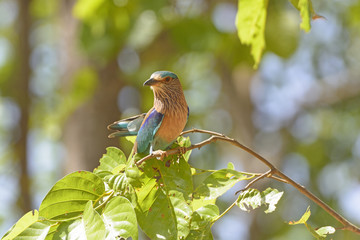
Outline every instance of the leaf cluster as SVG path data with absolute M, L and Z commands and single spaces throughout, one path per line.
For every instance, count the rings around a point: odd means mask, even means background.
M 69 174 L 57 182 L 43 199 L 39 209 L 27 213 L 13 226 L 3 238 L 4 240 L 13 239 L 125 239 L 129 238 L 138 239 L 138 225 L 150 239 L 212 239 L 211 226 L 232 207 L 236 204 L 243 210 L 247 210 L 246 205 L 255 208 L 263 204 L 268 206 L 267 212 L 273 211 L 282 194 L 275 189 L 270 188 L 261 193 L 253 188 L 243 192 L 230 208 L 220 214 L 216 200 L 240 181 L 252 179 L 255 175 L 234 170 L 233 165 L 229 163 L 228 168 L 217 170 L 198 170 L 190 166 L 188 162 L 190 153 L 168 156 L 162 161 L 155 159 L 148 160 L 139 167 L 135 166 L 135 161 L 143 156 L 137 155 L 127 158 L 119 148 L 109 147 L 101 159 L 99 167 L 92 172 L 80 171 Z M 191 145 L 189 138 L 180 137 L 174 147 L 187 147 Z M 193 179 L 197 174 L 209 174 L 198 186 L 194 186 Z

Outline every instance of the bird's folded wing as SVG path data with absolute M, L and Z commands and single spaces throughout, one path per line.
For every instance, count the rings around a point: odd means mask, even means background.
M 137 135 L 143 121 L 145 117 L 146 113 L 144 113 L 135 116 L 120 120 L 115 122 L 107 127 L 110 130 L 115 130 L 117 131 L 112 133 L 107 137 L 111 138 L 116 137 L 120 137 Z
M 141 126 L 136 139 L 137 148 L 137 152 L 141 153 L 146 151 L 149 148 L 152 141 L 157 131 L 161 125 L 164 116 L 163 114 L 156 111 L 154 107 L 153 108 L 149 110 L 149 111 L 145 117 L 143 124 Z

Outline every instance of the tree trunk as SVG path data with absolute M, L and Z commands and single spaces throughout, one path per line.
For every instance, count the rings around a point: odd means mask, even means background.
M 107 139 L 109 133 L 106 126 L 119 118 L 120 114 L 116 104 L 117 99 L 117 95 L 122 85 L 118 78 L 118 70 L 116 60 L 108 62 L 102 69 L 97 71 L 99 78 L 97 88 L 93 97 L 77 109 L 69 118 L 65 124 L 63 138 L 66 149 L 65 173 L 80 170 L 92 170 L 99 165 L 99 159 L 105 151 L 106 147 L 113 145 L 118 146 L 118 140 L 114 139 Z M 72 85 L 73 75 L 81 68 L 89 65 L 88 59 L 78 49 L 78 27 L 78 21 L 72 15 L 72 9 L 75 1 L 71 0 L 66 0 L 61 3 L 60 21 L 61 63 L 65 70 L 62 77 L 63 85 L 65 89 Z

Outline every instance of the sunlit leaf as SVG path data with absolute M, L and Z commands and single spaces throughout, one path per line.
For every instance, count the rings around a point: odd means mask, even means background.
M 115 147 L 108 147 L 106 150 L 106 154 L 103 154 L 102 158 L 100 160 L 100 166 L 94 170 L 94 174 L 95 173 L 102 177 L 105 175 L 110 174 L 115 174 L 125 169 L 126 165 L 126 157 L 124 153 L 119 149 Z
M 86 239 L 105 239 L 106 234 L 105 225 L 97 211 L 95 211 L 90 200 L 88 203 L 86 204 L 82 219 L 83 219 L 83 223 L 85 228 Z
M 232 162 L 228 162 L 227 167 L 227 169 L 235 170 L 234 164 Z
M 300 8 L 300 13 L 302 20 L 300 26 L 303 30 L 307 32 L 310 30 L 311 26 L 310 6 L 310 0 L 299 0 L 298 4 L 299 10 Z
M 136 137 L 137 136 L 126 136 L 125 139 L 133 144 L 135 143 Z
M 2 239 L 3 240 L 10 240 L 14 239 L 18 240 L 22 239 L 26 240 L 35 239 L 43 240 L 46 236 L 47 235 L 50 228 L 51 223 L 47 221 L 39 221 L 39 214 L 37 210 L 34 210 L 29 212 L 22 217 L 18 221 L 8 232 Z
M 238 11 L 236 17 L 236 26 L 238 31 L 238 35 L 242 43 L 251 46 L 251 55 L 253 56 L 255 63 L 254 67 L 256 68 L 258 65 L 265 47 L 265 29 L 267 10 L 268 0 L 238 0 Z
M 316 233 L 320 235 L 321 237 L 325 237 L 329 234 L 334 234 L 335 232 L 336 231 L 334 227 L 330 226 L 325 226 L 323 227 L 322 227 L 316 230 Z
M 253 175 L 250 176 L 231 169 L 222 169 L 214 172 L 210 175 L 198 186 L 193 195 L 195 199 L 199 199 L 209 200 L 216 199 L 227 191 L 235 185 L 239 181 L 251 179 Z
M 237 204 L 241 210 L 245 211 L 249 211 L 249 208 L 255 209 L 261 206 L 263 202 L 263 200 L 260 191 L 259 191 L 256 189 L 248 189 L 248 190 L 241 192 L 238 198 L 237 203 Z
M 80 215 L 84 211 L 86 203 L 90 200 L 94 201 L 100 198 L 105 191 L 105 187 L 103 181 L 96 175 L 90 172 L 84 171 L 79 171 L 70 174 L 58 181 L 48 193 L 42 202 L 39 211 L 40 216 L 50 219 L 68 219 Z
M 268 188 L 266 190 L 262 192 L 262 196 L 264 199 L 265 204 L 269 205 L 267 210 L 265 210 L 265 213 L 269 213 L 273 212 L 276 208 L 276 205 L 282 196 L 284 192 L 280 192 L 276 189 Z
M 291 225 L 302 224 L 306 223 L 310 216 L 311 214 L 310 207 L 309 205 L 306 211 L 301 218 L 297 221 L 290 221 L 289 224 Z
M 241 210 L 247 211 L 251 210 L 249 208 L 255 209 L 263 205 L 269 206 L 268 207 L 268 209 L 264 211 L 266 212 L 264 213 L 269 213 L 273 212 L 276 208 L 276 205 L 282 196 L 284 192 L 280 192 L 276 189 L 268 188 L 265 191 L 261 192 L 256 189 L 251 189 L 251 188 L 247 190 L 240 193 L 239 198 L 238 196 L 237 204 Z
M 102 215 L 102 218 L 105 224 L 108 233 L 107 234 L 106 239 L 115 239 L 121 237 L 126 239 L 130 237 L 133 239 L 138 239 L 138 234 L 137 221 L 134 209 L 132 205 L 129 200 L 121 196 L 117 196 L 110 200 L 107 204 Z
M 75 220 L 62 222 L 59 226 L 54 234 L 54 238 L 52 239 L 65 240 L 70 240 L 75 239 L 84 240 L 88 239 L 86 237 L 85 227 L 83 223 L 82 219 L 78 218 L 80 219 Z

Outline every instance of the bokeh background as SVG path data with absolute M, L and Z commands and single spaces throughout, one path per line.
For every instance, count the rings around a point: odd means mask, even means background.
M 117 119 L 146 111 L 152 106 L 153 96 L 150 89 L 141 85 L 153 71 L 170 70 L 177 73 L 182 82 L 191 112 L 187 128 L 200 128 L 221 132 L 254 149 L 356 224 L 360 226 L 360 0 L 345 0 L 313 1 L 315 12 L 325 17 L 312 22 L 312 29 L 308 34 L 299 30 L 300 19 L 299 12 L 286 0 L 269 1 L 266 31 L 266 50 L 258 69 L 254 70 L 249 48 L 239 42 L 234 22 L 237 9 L 237 0 L 160 0 L 154 1 L 123 0 L 0 0 L 0 236 L 26 212 L 37 207 L 53 184 L 67 173 L 78 170 L 93 170 L 107 146 L 119 146 L 129 153 L 129 143 L 124 140 L 108 139 L 106 126 Z M 312 239 L 304 226 L 287 226 L 286 221 L 299 219 L 310 204 L 312 213 L 310 222 L 315 228 L 326 225 L 341 226 L 328 215 L 291 187 L 267 179 L 255 186 L 262 190 L 270 185 L 286 192 L 275 213 L 265 214 L 261 209 L 247 213 L 235 208 L 213 226 L 214 239 Z M 198 168 L 217 169 L 225 167 L 230 160 L 238 170 L 260 172 L 266 170 L 260 163 L 240 150 L 221 142 L 192 152 L 191 163 Z M 222 211 L 235 199 L 234 192 L 244 186 L 240 184 L 221 199 Z M 338 230 L 333 239 L 360 239 L 355 234 Z M 191 135 L 192 142 L 200 141 L 205 136 Z

